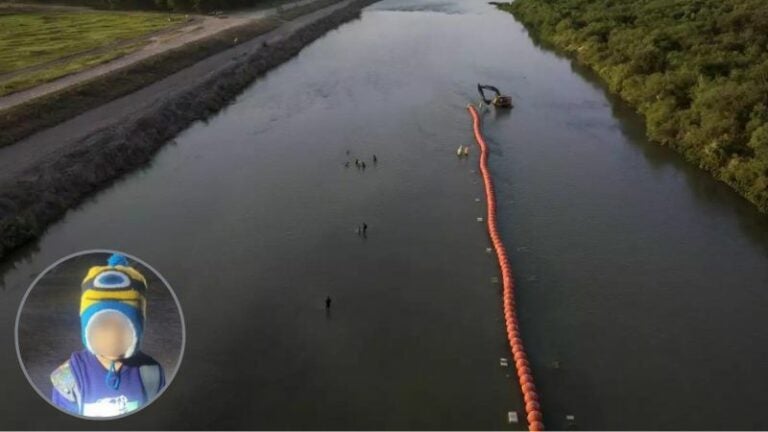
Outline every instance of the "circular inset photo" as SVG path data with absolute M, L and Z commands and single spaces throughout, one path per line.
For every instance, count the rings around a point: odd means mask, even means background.
M 30 286 L 21 303 L 16 322 L 16 347 L 21 367 L 30 383 L 41 396 L 58 409 L 78 417 L 92 419 L 114 419 L 134 413 L 150 404 L 168 387 L 180 364 L 184 349 L 185 336 L 183 315 L 177 298 L 165 279 L 154 268 L 137 258 L 120 252 L 100 250 L 79 252 L 61 259 L 42 272 Z

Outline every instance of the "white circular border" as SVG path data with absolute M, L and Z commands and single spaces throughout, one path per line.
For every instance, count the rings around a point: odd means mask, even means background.
M 121 251 L 106 249 L 91 249 L 73 253 L 59 259 L 39 273 L 27 289 L 22 299 L 17 312 L 14 329 L 14 337 L 16 352 L 19 364 L 28 382 L 38 395 L 50 405 L 61 412 L 76 418 L 93 421 L 109 421 L 121 419 L 138 413 L 156 401 L 169 388 L 179 371 L 185 354 L 186 340 L 186 323 L 181 305 L 172 287 L 162 275 L 153 267 L 137 257 Z M 28 373 L 21 356 L 19 341 L 19 324 L 22 311 L 29 295 L 39 281 L 50 271 L 62 263 L 72 258 L 95 253 L 102 254 L 111 254 L 118 253 L 135 262 L 139 263 L 150 270 L 156 275 L 169 291 L 176 305 L 181 322 L 181 333 L 182 337 L 179 358 L 172 376 L 166 379 L 165 386 L 152 400 L 135 410 L 127 413 L 111 417 L 89 417 L 78 414 L 74 414 L 55 405 L 35 384 Z

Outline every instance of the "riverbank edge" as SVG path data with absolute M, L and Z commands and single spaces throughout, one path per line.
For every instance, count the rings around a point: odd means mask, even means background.
M 311 3 L 281 10 L 277 15 L 255 19 L 250 22 L 233 27 L 201 39 L 153 56 L 89 80 L 33 99 L 15 106 L 0 110 L 0 147 L 11 145 L 36 133 L 140 89 L 206 58 L 279 28 L 282 22 L 289 21 L 339 2 L 341 0 L 316 0 Z
M 27 243 L 38 238 L 48 226 L 62 217 L 69 210 L 122 176 L 147 164 L 162 146 L 196 121 L 207 119 L 226 106 L 258 77 L 295 56 L 307 45 L 338 26 L 359 17 L 362 9 L 379 0 L 355 0 L 305 25 L 284 38 L 260 49 L 233 65 L 209 77 L 199 84 L 191 85 L 176 96 L 156 105 L 151 109 L 134 116 L 117 126 L 99 130 L 88 136 L 83 142 L 63 153 L 27 169 L 11 185 L 5 184 L 0 191 L 0 260 Z
M 640 112 L 637 106 L 626 99 L 619 93 L 612 91 L 608 85 L 606 79 L 594 65 L 587 62 L 580 58 L 576 52 L 558 44 L 553 40 L 542 35 L 534 25 L 512 9 L 509 3 L 501 3 L 491 2 L 498 9 L 514 16 L 526 29 L 531 37 L 548 49 L 563 55 L 572 61 L 576 62 L 592 71 L 599 80 L 603 89 L 612 95 L 620 99 L 630 107 L 642 117 L 647 139 L 657 145 L 664 145 L 651 138 L 648 132 L 646 116 Z M 768 215 L 768 200 L 761 200 L 757 197 L 752 197 L 737 183 L 720 174 L 717 168 L 709 168 L 702 166 L 696 158 L 691 157 L 675 146 L 664 146 L 669 147 L 679 155 L 687 162 L 708 173 L 715 179 L 727 185 L 739 195 L 753 205 L 761 214 Z

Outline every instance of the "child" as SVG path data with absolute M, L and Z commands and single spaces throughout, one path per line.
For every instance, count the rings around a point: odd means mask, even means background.
M 139 350 L 145 320 L 147 283 L 141 273 L 129 266 L 126 257 L 114 253 L 108 260 L 108 266 L 91 267 L 83 281 L 80 309 L 82 341 L 86 349 L 72 354 L 70 359 L 53 371 L 51 379 L 53 385 L 52 402 L 66 411 L 88 417 L 113 417 L 134 411 L 152 400 L 165 385 L 164 373 L 160 365 L 153 359 Z

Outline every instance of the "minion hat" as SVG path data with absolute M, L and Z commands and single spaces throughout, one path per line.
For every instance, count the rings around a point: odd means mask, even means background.
M 98 316 L 106 312 L 116 312 L 125 317 L 130 324 L 133 335 L 131 345 L 124 354 L 123 358 L 129 358 L 138 350 L 142 336 L 146 311 L 146 301 L 145 292 L 147 288 L 146 280 L 140 272 L 130 266 L 126 258 L 119 254 L 113 254 L 107 261 L 108 266 L 97 266 L 91 267 L 82 283 L 82 291 L 80 307 L 80 311 L 82 338 L 84 345 L 90 352 L 95 354 L 89 340 L 89 328 Z

